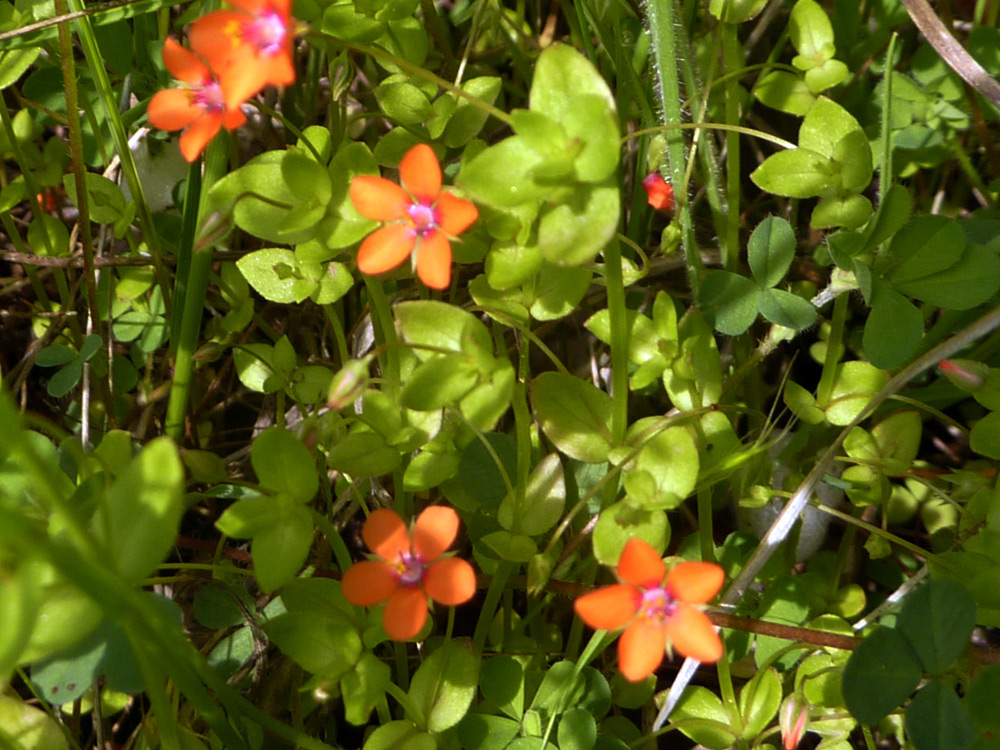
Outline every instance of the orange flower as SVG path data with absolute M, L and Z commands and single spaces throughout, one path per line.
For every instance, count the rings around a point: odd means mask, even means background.
M 194 22 L 190 30 L 191 47 L 204 57 L 218 74 L 226 105 L 231 108 L 249 99 L 268 85 L 284 86 L 295 82 L 293 45 L 297 24 L 290 14 L 292 0 L 226 0 L 238 10 L 222 10 L 209 13 Z
M 723 654 L 722 644 L 709 618 L 693 604 L 708 603 L 721 588 L 725 575 L 721 567 L 712 563 L 680 562 L 668 572 L 658 553 L 645 541 L 633 537 L 626 544 L 616 570 L 622 583 L 606 587 L 580 597 L 575 603 L 576 612 L 586 624 L 595 629 L 615 629 L 628 625 L 618 642 L 619 669 L 625 678 L 634 682 L 640 681 L 655 671 L 662 661 L 667 640 L 680 654 L 705 662 L 716 662 Z
M 245 117 L 238 107 L 230 108 L 225 105 L 219 85 L 212 72 L 198 56 L 183 47 L 171 37 L 164 42 L 163 59 L 167 70 L 180 81 L 186 83 L 189 87 L 161 90 L 154 95 L 148 106 L 147 117 L 152 126 L 167 131 L 186 129 L 180 139 L 181 152 L 187 161 L 193 162 L 223 125 L 231 130 L 245 123 Z
M 350 196 L 357 211 L 366 218 L 390 223 L 371 234 L 363 241 L 357 256 L 358 269 L 367 274 L 378 274 L 392 269 L 399 265 L 416 249 L 417 274 L 424 284 L 435 289 L 446 289 L 450 283 L 452 254 L 449 238 L 459 235 L 477 220 L 478 212 L 474 204 L 442 190 L 442 171 L 432 149 L 427 144 L 418 144 L 409 150 L 400 164 L 400 176 L 403 187 L 381 177 L 355 176 L 350 187 Z
M 394 511 L 387 509 L 374 510 L 367 518 L 362 529 L 362 536 L 366 544 L 380 559 L 355 563 L 344 573 L 341 590 L 348 601 L 358 606 L 371 606 L 384 602 L 383 625 L 388 637 L 399 641 L 411 639 L 419 633 L 426 621 L 429 598 L 448 607 L 466 602 L 474 596 L 476 585 L 475 574 L 471 565 L 463 559 L 441 556 L 455 540 L 459 524 L 458 514 L 451 508 L 444 506 L 429 506 L 418 516 L 411 533 L 401 517 Z
M 675 202 L 673 187 L 657 172 L 653 172 L 643 179 L 642 185 L 646 192 L 648 203 L 656 210 L 663 213 L 668 213 L 673 210 Z

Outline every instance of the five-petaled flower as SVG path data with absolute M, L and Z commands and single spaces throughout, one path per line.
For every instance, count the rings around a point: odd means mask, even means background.
M 575 604 L 576 612 L 587 625 L 596 629 L 615 629 L 627 626 L 618 643 L 618 667 L 628 681 L 639 682 L 655 671 L 661 663 L 668 641 L 679 654 L 705 662 L 715 662 L 722 656 L 723 647 L 712 623 L 704 612 L 692 605 L 708 603 L 721 588 L 725 576 L 723 569 L 713 563 L 681 562 L 668 571 L 658 553 L 645 541 L 634 537 L 626 543 L 616 570 L 621 583 L 602 588 L 578 598 Z
M 194 22 L 190 30 L 191 47 L 206 59 L 218 75 L 227 107 L 234 107 L 249 99 L 268 85 L 283 86 L 295 82 L 293 46 L 297 25 L 290 14 L 292 0 L 225 0 L 237 10 L 222 10 L 209 13 Z
M 181 152 L 187 161 L 193 162 L 223 125 L 230 130 L 245 123 L 245 117 L 238 107 L 226 107 L 219 83 L 208 66 L 195 54 L 183 47 L 170 37 L 164 42 L 163 59 L 168 71 L 179 80 L 186 83 L 188 87 L 161 90 L 154 95 L 148 106 L 147 116 L 151 126 L 168 131 L 186 129 L 180 140 Z
M 475 572 L 467 561 L 454 557 L 441 557 L 457 536 L 459 519 L 455 510 L 445 506 L 430 506 L 419 514 L 411 532 L 398 514 L 390 509 L 376 509 L 367 518 L 362 529 L 362 536 L 367 546 L 379 559 L 362 561 L 354 564 L 344 573 L 341 590 L 348 601 L 358 606 L 371 606 L 384 602 L 383 624 L 386 634 L 392 639 L 401 641 L 413 638 L 423 628 L 428 612 L 428 598 L 447 606 L 462 604 L 473 597 L 476 587 Z
M 673 210 L 675 203 L 674 192 L 672 186 L 661 176 L 659 172 L 653 172 L 643 179 L 642 185 L 646 192 L 649 205 L 659 212 L 668 213 Z
M 423 283 L 434 289 L 445 289 L 450 285 L 452 256 L 449 238 L 461 234 L 478 219 L 478 211 L 474 204 L 442 190 L 442 173 L 437 158 L 429 145 L 419 143 L 408 151 L 400 165 L 402 187 L 384 178 L 364 175 L 354 177 L 350 187 L 350 196 L 357 211 L 364 217 L 388 223 L 367 237 L 362 243 L 357 256 L 358 269 L 367 274 L 378 274 L 399 266 L 416 248 L 416 272 Z

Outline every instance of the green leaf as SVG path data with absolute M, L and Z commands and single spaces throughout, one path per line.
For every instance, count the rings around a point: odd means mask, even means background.
M 470 358 L 464 353 L 437 356 L 418 365 L 406 382 L 400 395 L 400 402 L 404 407 L 421 411 L 438 409 L 456 402 L 472 390 L 479 380 L 479 375 L 474 362 L 470 363 Z
M 970 447 L 979 454 L 996 459 L 1000 459 L 1000 410 L 988 414 L 974 424 L 970 434 Z
M 816 401 L 811 393 L 795 382 L 789 380 L 786 384 L 782 400 L 797 417 L 808 424 L 819 424 L 825 420 L 825 413 L 817 406 Z
M 967 698 L 969 710 L 976 729 L 982 732 L 988 731 L 996 735 L 1000 727 L 1000 716 L 995 709 L 1000 698 L 1000 664 L 995 663 L 981 668 L 970 685 Z
M 249 253 L 236 261 L 236 265 L 242 275 L 253 288 L 266 299 L 275 302 L 288 304 L 301 302 L 311 294 L 316 284 L 302 286 L 303 277 L 299 270 L 295 253 L 291 250 L 283 248 L 265 248 Z
M 586 183 L 599 183 L 613 176 L 618 165 L 621 146 L 617 117 L 613 107 L 609 107 L 606 99 L 598 95 L 574 95 L 565 116 L 559 121 L 569 138 L 582 142 L 582 146 L 573 163 L 576 180 Z
M 864 243 L 856 254 L 864 253 L 874 249 L 894 236 L 908 221 L 913 209 L 913 200 L 908 190 L 899 184 L 893 184 L 883 194 L 876 213 L 864 230 Z
M 265 622 L 263 628 L 269 639 L 275 643 L 282 652 L 304 669 L 312 673 L 332 679 L 337 679 L 349 671 L 362 655 L 362 642 L 358 631 L 345 619 L 329 619 L 306 613 L 291 613 L 285 612 Z
M 304 565 L 313 541 L 313 525 L 311 513 L 307 508 L 284 496 L 279 496 L 273 499 L 280 512 L 276 523 L 254 533 L 251 550 L 256 578 L 262 589 L 269 592 L 275 590 L 291 580 Z
M 777 713 L 782 697 L 782 689 L 781 680 L 775 668 L 767 668 L 759 671 L 740 691 L 739 708 L 743 723 L 742 738 L 750 740 L 758 736 L 768 725 Z
M 102 498 L 94 518 L 92 533 L 102 544 L 113 567 L 132 583 L 140 582 L 157 568 L 173 547 L 185 506 L 183 497 L 184 472 L 175 444 L 168 438 L 162 437 L 149 442 Z
M 394 309 L 397 325 L 405 342 L 415 347 L 415 354 L 422 361 L 439 356 L 439 351 L 458 353 L 479 353 L 492 356 L 492 340 L 486 326 L 472 314 L 453 305 L 436 301 L 412 301 L 397 304 Z
M 498 520 L 508 531 L 529 536 L 538 536 L 554 526 L 561 516 L 565 506 L 566 490 L 562 466 L 558 455 L 553 453 L 543 458 L 529 476 L 522 503 L 515 505 L 515 495 L 508 496 L 501 505 L 498 511 Z
M 786 71 L 772 71 L 761 78 L 754 89 L 754 94 L 760 102 L 771 108 L 798 116 L 804 116 L 812 106 L 817 99 L 809 87 L 802 78 Z
M 835 227 L 844 227 L 850 229 L 862 226 L 872 216 L 872 205 L 868 198 L 863 195 L 849 195 L 823 198 L 814 209 L 810 219 L 810 226 L 815 229 L 819 229 Z
M 918 692 L 907 708 L 905 715 L 905 726 L 908 737 L 919 750 L 965 750 L 971 747 L 977 735 L 969 711 L 956 694 L 954 689 L 938 680 L 933 680 Z
M 895 285 L 905 285 L 935 275 L 952 267 L 959 261 L 966 247 L 966 238 L 961 226 L 956 220 L 940 215 L 924 215 L 912 219 L 896 233 L 889 246 L 889 256 L 892 266 L 886 278 Z
M 61 653 L 55 657 L 32 665 L 31 674 L 32 681 L 50 704 L 61 705 L 78 699 L 90 688 L 98 675 L 108 642 L 103 632 L 104 628 L 99 628 L 71 649 Z
M 542 212 L 538 230 L 538 246 L 543 256 L 553 263 L 565 265 L 580 265 L 590 262 L 613 238 L 618 225 L 620 210 L 620 196 L 617 184 L 604 184 L 575 190 L 569 201 L 553 206 Z
M 827 418 L 833 425 L 841 426 L 849 424 L 868 404 L 872 396 L 884 387 L 888 380 L 888 375 L 883 371 L 866 362 L 858 361 L 849 361 L 838 366 L 833 389 L 828 403 L 820 406 L 825 410 Z
M 391 680 L 391 669 L 387 663 L 365 650 L 350 671 L 343 675 L 340 681 L 340 691 L 344 702 L 345 718 L 348 722 L 356 726 L 366 725 L 371 712 L 382 699 Z
M 489 112 L 485 105 L 492 105 L 501 91 L 502 78 L 492 76 L 482 76 L 465 81 L 461 87 L 463 91 L 481 101 L 482 105 L 462 97 L 457 97 L 455 109 L 448 121 L 443 133 L 443 143 L 450 148 L 462 147 L 479 133 L 488 120 Z
M 660 553 L 665 549 L 670 539 L 670 528 L 665 511 L 644 509 L 625 501 L 620 501 L 601 511 L 593 533 L 593 543 L 594 555 L 599 564 L 611 567 L 617 566 L 625 545 L 630 538 L 637 537 L 643 539 Z
M 716 330 L 727 335 L 738 335 L 746 331 L 758 315 L 761 289 L 755 281 L 728 271 L 712 270 L 705 275 L 699 289 L 699 307 L 708 317 L 713 318 Z
M 787 273 L 796 251 L 795 236 L 790 224 L 782 218 L 771 216 L 762 221 L 754 230 L 748 242 L 748 260 L 754 279 L 762 288 L 771 288 L 780 283 Z
M 793 293 L 778 289 L 767 289 L 762 292 L 759 299 L 759 309 L 764 318 L 772 323 L 797 330 L 801 330 L 814 324 L 817 319 L 817 313 L 815 307 L 807 300 Z
M 896 629 L 909 640 L 910 644 L 920 657 L 925 672 L 942 672 L 952 665 L 959 656 L 965 651 L 976 622 L 976 604 L 971 595 L 958 583 L 945 580 L 932 580 L 917 589 L 907 597 L 897 618 Z
M 416 86 L 406 80 L 403 76 L 398 77 L 394 76 L 374 88 L 374 93 L 379 104 L 380 110 L 400 125 L 414 125 L 424 122 L 432 116 L 432 109 L 426 95 Z
M 25 49 L 13 50 L 6 50 L 0 53 L 0 91 L 16 82 L 31 66 L 38 57 L 42 51 L 40 47 L 30 47 Z
M 463 718 L 457 728 L 457 737 L 461 743 L 461 747 L 467 750 L 504 750 L 510 747 L 509 743 L 518 735 L 520 728 L 519 720 L 522 714 L 518 714 L 517 721 L 498 716 L 470 713 Z
M 497 207 L 514 207 L 520 204 L 541 199 L 550 194 L 552 190 L 551 185 L 537 183 L 532 177 L 533 171 L 545 159 L 521 136 L 512 136 L 482 151 L 463 165 L 456 179 L 456 184 L 475 202 Z
M 433 736 L 417 728 L 411 720 L 395 720 L 380 726 L 371 733 L 363 745 L 363 750 L 437 750 L 437 743 Z
M 843 691 L 847 708 L 862 723 L 871 725 L 879 722 L 884 716 L 897 707 L 910 695 L 919 682 L 922 675 L 919 657 L 905 637 L 897 631 L 884 627 L 879 627 L 863 640 L 850 656 L 843 672 Z
M 813 151 L 829 159 L 836 159 L 838 146 L 846 136 L 856 132 L 863 132 L 857 120 L 845 109 L 840 105 L 825 97 L 819 97 L 805 117 L 799 133 L 799 147 Z M 870 146 L 864 145 L 868 149 L 870 158 Z
M 562 267 L 549 263 L 544 263 L 534 288 L 536 297 L 530 308 L 531 315 L 535 320 L 548 321 L 560 319 L 576 310 L 590 286 L 593 275 L 589 268 Z
M 496 455 L 496 460 L 480 439 L 472 440 L 464 447 L 458 469 L 458 479 L 465 490 L 487 508 L 496 508 L 507 494 L 516 478 L 517 456 L 517 447 L 515 441 L 508 434 L 491 432 L 482 436 Z M 496 465 L 499 458 L 500 466 Z
M 610 427 L 612 404 L 611 397 L 587 382 L 570 375 L 556 372 L 546 372 L 538 376 L 531 384 L 531 400 L 542 430 L 561 452 L 572 458 L 591 463 L 599 463 L 605 461 L 612 446 L 612 440 Z
M 480 540 L 484 544 L 503 560 L 520 563 L 528 562 L 537 554 L 538 550 L 536 543 L 530 537 L 520 534 L 513 534 L 504 530 L 499 530 L 484 535 Z
M 482 693 L 484 698 L 513 719 L 520 721 L 524 711 L 524 672 L 520 663 L 511 657 L 499 655 L 485 660 L 482 664 L 480 680 Z
M 924 333 L 924 323 L 922 313 L 901 294 L 883 284 L 874 284 L 872 300 L 872 308 L 865 325 L 862 341 L 865 355 L 878 368 L 891 369 L 901 366 L 913 355 Z
M 895 283 L 899 291 L 932 304 L 957 310 L 966 310 L 985 302 L 995 294 L 1000 286 L 1000 259 L 994 251 L 980 245 L 969 245 L 958 262 L 946 270 L 908 283 Z
M 788 25 L 789 38 L 798 53 L 803 56 L 818 57 L 826 57 L 835 40 L 832 26 L 825 10 L 813 0 L 798 0 L 790 13 Z
M 557 43 L 546 48 L 536 61 L 530 94 L 530 108 L 546 115 L 556 122 L 562 122 L 569 116 L 578 96 L 593 95 L 602 99 L 607 110 L 615 111 L 615 99 L 607 84 L 595 68 L 580 52 L 568 45 Z
M 720 698 L 707 688 L 700 686 L 692 686 L 686 690 L 677 705 L 671 717 L 671 724 L 696 743 L 713 750 L 721 750 L 732 746 L 737 742 L 737 737 L 730 726 L 730 718 Z
M 808 198 L 817 196 L 829 190 L 839 187 L 840 179 L 834 172 L 830 157 L 815 151 L 800 147 L 772 154 L 750 175 L 750 179 L 761 189 L 774 194 L 795 198 Z
M 597 738 L 597 728 L 595 720 L 588 710 L 581 708 L 571 708 L 560 716 L 557 734 L 557 741 L 560 750 L 591 750 Z
M 380 476 L 392 472 L 401 462 L 399 451 L 386 445 L 385 439 L 377 433 L 366 430 L 359 430 L 346 436 L 333 445 L 327 455 L 327 462 L 330 467 L 354 477 L 365 476 Z
M 0 724 L 4 729 L 4 735 L 15 739 L 7 745 L 14 750 L 28 750 L 42 747 L 46 750 L 68 750 L 69 745 L 63 725 L 41 708 L 31 705 L 20 698 L 3 693 L 0 697 Z M 53 704 L 59 702 L 52 699 Z
M 305 503 L 313 499 L 319 488 L 318 476 L 312 454 L 296 437 L 283 428 L 272 427 L 259 434 L 254 440 L 251 449 L 251 462 L 261 486 L 279 493 L 285 493 L 296 501 Z
M 332 184 L 330 175 L 326 168 L 313 159 L 310 152 L 308 153 L 294 149 L 290 149 L 282 156 L 281 167 L 282 177 L 292 192 L 301 198 L 306 199 L 309 203 L 326 205 L 330 202 L 332 194 Z
M 409 696 L 421 712 L 426 723 L 426 729 L 431 732 L 441 732 L 458 724 L 466 714 L 477 692 L 479 672 L 479 659 L 473 651 L 471 641 L 463 638 L 458 638 L 446 642 L 426 659 L 414 675 L 409 691 Z
M 624 473 L 624 483 L 630 503 L 649 509 L 671 509 L 680 505 L 686 497 L 693 492 L 699 471 L 699 453 L 691 434 L 686 427 L 671 427 L 662 430 L 647 439 L 643 433 L 650 429 L 657 429 L 660 418 L 646 418 L 632 424 L 626 442 L 632 446 L 644 440 L 637 456 L 627 466 Z

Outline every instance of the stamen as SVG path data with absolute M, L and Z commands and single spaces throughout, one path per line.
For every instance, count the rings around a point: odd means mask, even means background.
M 648 589 L 643 593 L 641 606 L 640 609 L 641 613 L 650 618 L 661 620 L 669 617 L 673 614 L 674 608 L 673 598 L 667 590 L 662 588 Z
M 408 553 L 403 553 L 400 557 L 399 561 L 400 565 L 400 580 L 403 585 L 414 585 L 421 582 L 424 570 L 424 566 L 421 560 L 415 555 Z
M 415 228 L 421 235 L 435 228 L 436 224 L 435 219 L 435 211 L 433 207 L 418 203 L 413 203 L 407 209 L 407 213 Z

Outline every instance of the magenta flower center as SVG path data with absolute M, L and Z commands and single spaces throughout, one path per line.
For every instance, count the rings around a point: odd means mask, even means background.
M 245 25 L 243 35 L 244 41 L 252 45 L 265 54 L 273 54 L 278 52 L 281 48 L 288 32 L 287 25 L 278 13 L 270 12 L 261 16 L 256 20 Z
M 407 214 L 414 228 L 421 236 L 436 228 L 436 212 L 433 206 L 425 205 L 421 203 L 412 203 L 407 209 Z
M 397 566 L 399 570 L 400 582 L 404 585 L 412 586 L 419 584 L 422 580 L 425 568 L 424 564 L 417 555 L 410 553 L 402 553 L 398 561 Z
M 675 607 L 674 603 L 674 599 L 666 589 L 662 588 L 654 588 L 643 591 L 643 593 L 639 611 L 641 615 L 648 617 L 648 618 L 661 621 L 672 616 Z
M 213 81 L 200 87 L 191 89 L 192 99 L 193 103 L 205 112 L 209 113 L 222 112 L 225 108 L 224 101 L 221 89 L 217 82 Z

